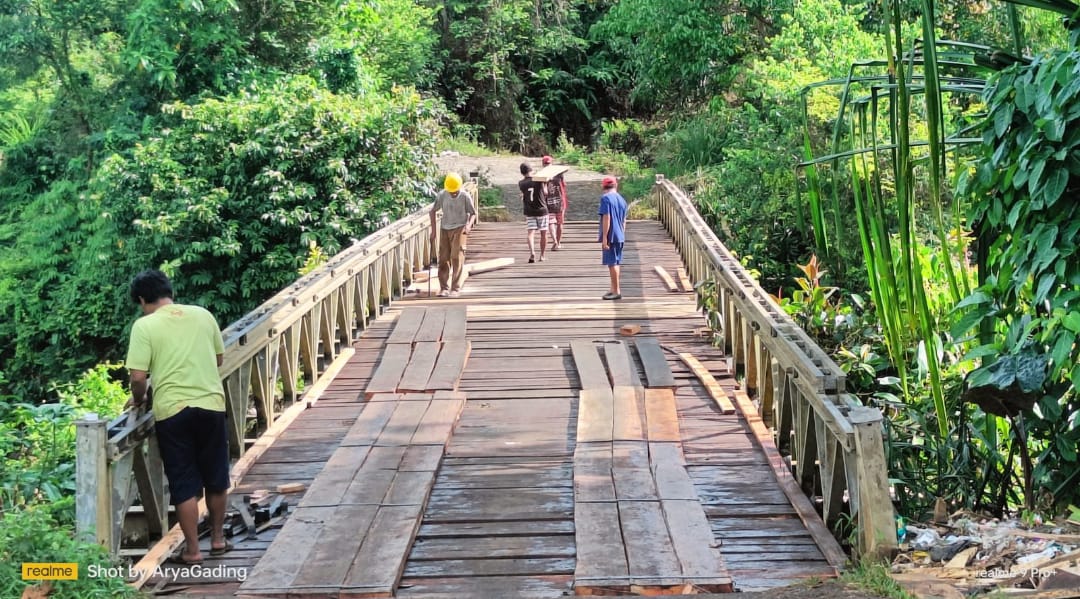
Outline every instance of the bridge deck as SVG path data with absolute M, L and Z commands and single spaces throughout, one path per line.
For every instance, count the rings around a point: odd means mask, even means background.
M 695 354 L 730 395 L 737 387 L 725 357 L 693 334 L 703 324 L 691 293 L 670 293 L 652 269 L 659 264 L 674 274 L 681 263 L 662 225 L 649 221 L 630 223 L 621 302 L 600 301 L 607 288 L 606 269 L 600 265 L 594 223 L 569 223 L 564 247 L 542 263 L 528 264 L 521 224 L 483 223 L 470 239 L 469 262 L 514 256 L 515 266 L 471 276 L 460 299 L 408 297 L 398 301 L 355 342 L 356 352 L 313 407 L 305 411 L 255 464 L 235 492 L 245 493 L 291 482 L 316 483 L 290 515 L 284 529 L 270 528 L 207 567 L 221 564 L 250 569 L 242 590 L 232 571 L 219 577 L 179 578 L 164 587 L 187 595 L 322 596 L 380 596 L 366 572 L 386 570 L 398 545 L 400 578 L 392 592 L 403 597 L 556 596 L 575 593 L 575 578 L 607 556 L 629 569 L 621 579 L 576 584 L 582 590 L 641 591 L 720 587 L 688 574 L 677 580 L 662 580 L 671 570 L 687 572 L 682 525 L 702 511 L 721 554 L 713 584 L 726 575 L 743 590 L 783 585 L 804 577 L 834 575 L 835 541 L 814 536 L 787 496 L 742 414 L 723 415 L 693 373 L 671 352 L 664 353 L 675 380 L 674 402 L 681 443 L 672 444 L 679 477 L 689 476 L 694 496 L 668 502 L 646 430 L 636 443 L 615 435 L 608 445 L 577 443 L 581 378 L 570 350 L 571 341 L 631 341 L 618 333 L 623 324 L 641 324 L 639 338 L 655 338 L 665 347 Z M 364 392 L 383 355 L 398 316 L 411 307 L 468 306 L 467 338 L 472 348 L 457 391 L 424 396 L 379 395 L 366 402 Z M 619 496 L 606 503 L 583 495 L 579 470 L 575 496 L 575 463 L 581 470 L 583 446 L 606 447 L 608 463 L 629 479 L 613 481 Z M 594 528 L 611 536 L 604 523 L 623 528 L 611 547 L 578 547 Z M 439 406 L 442 415 L 461 413 L 450 437 L 424 428 Z M 404 441 L 394 425 L 405 413 L 415 413 Z M 642 363 L 630 354 L 635 370 L 628 376 L 647 383 Z M 379 496 L 371 502 L 355 498 L 365 493 Z M 598 509 L 615 517 L 594 519 Z

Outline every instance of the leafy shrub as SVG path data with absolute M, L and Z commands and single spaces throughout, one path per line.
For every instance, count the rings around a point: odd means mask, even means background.
M 643 123 L 634 119 L 613 119 L 613 120 L 601 122 L 600 147 L 618 153 L 629 155 L 641 162 L 647 163 L 651 160 L 646 151 L 648 147 L 646 130 Z
M 118 577 L 89 577 L 89 567 L 107 568 L 116 566 L 101 546 L 92 542 L 82 542 L 75 539 L 71 523 L 56 519 L 54 512 L 61 511 L 74 512 L 73 502 L 69 497 L 55 505 L 46 504 L 30 506 L 5 512 L 0 520 L 0 597 L 19 597 L 26 587 L 33 585 L 35 581 L 22 581 L 21 564 L 25 562 L 73 562 L 78 564 L 78 580 L 52 581 L 49 597 L 57 599 L 77 599 L 127 597 L 139 597 L 139 593 Z

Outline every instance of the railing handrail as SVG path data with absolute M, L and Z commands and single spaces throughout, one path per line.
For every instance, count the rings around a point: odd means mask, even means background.
M 892 554 L 897 545 L 881 429 L 882 414 L 878 408 L 865 407 L 845 390 L 846 374 L 770 296 L 765 292 L 705 222 L 685 192 L 662 175 L 656 177 L 659 217 L 672 235 L 694 284 L 711 279 L 717 283 L 717 308 L 721 313 L 724 344 L 746 376 L 746 388 L 759 399 L 762 414 L 772 427 L 778 448 L 792 457 L 790 467 L 808 496 L 821 494 L 823 518 L 835 531 L 842 510 L 849 509 L 857 527 L 856 551 L 864 555 Z

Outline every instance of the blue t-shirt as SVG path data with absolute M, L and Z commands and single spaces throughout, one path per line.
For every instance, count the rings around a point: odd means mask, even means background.
M 598 240 L 603 234 L 603 221 L 602 216 L 606 214 L 611 215 L 608 243 L 621 243 L 625 241 L 625 236 L 623 226 L 626 218 L 627 210 L 627 204 L 625 200 L 617 191 L 611 190 L 601 196 L 598 213 L 601 217 L 599 225 Z

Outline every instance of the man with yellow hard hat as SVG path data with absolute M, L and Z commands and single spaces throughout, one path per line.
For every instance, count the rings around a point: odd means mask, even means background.
M 436 213 L 442 209 L 441 235 L 439 239 L 438 264 L 438 274 L 440 285 L 439 297 L 458 297 L 463 283 L 466 242 L 466 238 L 477 217 L 471 195 L 462 189 L 462 178 L 456 173 L 448 173 L 444 180 L 444 188 L 437 196 L 430 212 L 431 226 L 431 242 L 435 243 L 436 233 Z

